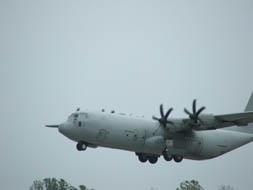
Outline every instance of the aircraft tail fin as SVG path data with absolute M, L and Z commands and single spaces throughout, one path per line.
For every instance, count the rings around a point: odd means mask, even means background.
M 245 109 L 245 111 L 253 111 L 253 92 L 252 92 L 251 96 Z

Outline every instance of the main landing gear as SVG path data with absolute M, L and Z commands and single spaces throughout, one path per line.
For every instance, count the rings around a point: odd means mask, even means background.
M 173 158 L 173 156 L 165 154 L 163 154 L 163 158 L 167 161 L 171 161 Z
M 154 164 L 158 161 L 158 157 L 154 156 L 150 156 L 148 159 L 151 164 Z
M 136 153 L 136 155 L 137 155 L 140 162 L 144 163 L 148 161 L 149 161 L 149 163 L 153 164 L 157 163 L 159 156 L 153 155 L 149 155 L 141 153 Z M 169 155 L 165 153 L 163 153 L 163 158 L 167 161 L 171 161 L 172 159 L 176 162 L 178 163 L 182 161 L 183 160 L 183 156 L 179 155 Z
M 183 156 L 179 155 L 169 155 L 166 150 L 163 152 L 163 156 L 166 161 L 171 161 L 172 159 L 176 162 L 178 163 L 182 161 L 183 160 Z
M 155 155 L 150 156 L 152 155 L 147 155 L 140 153 L 136 153 L 136 155 L 137 155 L 140 162 L 144 163 L 148 161 L 150 162 L 148 163 L 155 164 L 158 160 L 158 156 L 153 156 Z
M 154 164 L 158 161 L 158 157 L 156 156 L 151 156 L 140 153 L 136 153 L 136 155 L 137 155 L 140 162 L 144 163 L 148 161 L 152 164 Z
M 86 144 L 83 142 L 78 142 L 76 146 L 77 150 L 79 151 L 83 151 L 87 149 L 87 144 Z
M 178 163 L 182 161 L 183 160 L 183 156 L 174 155 L 173 157 L 174 161 Z
M 137 155 L 140 162 L 144 163 L 147 162 L 148 158 L 148 157 L 143 154 L 138 154 L 140 155 Z

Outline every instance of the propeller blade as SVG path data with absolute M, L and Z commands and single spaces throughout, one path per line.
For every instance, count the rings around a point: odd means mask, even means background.
M 201 113 L 203 111 L 207 108 L 205 107 L 204 106 L 197 110 L 196 105 L 197 101 L 198 100 L 194 99 L 192 105 L 192 109 L 193 113 L 192 113 L 185 108 L 184 111 L 195 124 L 198 124 L 198 120 L 200 123 L 203 123 L 201 119 L 200 120 L 199 116 Z
M 152 116 L 152 119 L 157 120 L 159 121 L 160 119 L 154 116 Z
M 160 107 L 160 114 L 162 118 L 164 117 L 163 104 L 161 104 Z
M 194 99 L 193 104 L 193 114 L 197 113 L 196 112 L 196 99 Z
M 59 128 L 59 125 L 45 125 L 45 127 L 54 128 Z
M 170 108 L 166 113 L 166 115 L 164 115 L 163 104 L 161 104 L 160 107 L 160 116 L 162 117 L 158 118 L 156 116 L 152 116 L 152 120 L 153 119 L 159 122 L 161 126 L 162 125 L 164 127 L 166 127 L 166 124 L 173 124 L 173 122 L 167 120 L 167 119 L 172 111 L 173 111 L 173 108 Z
M 198 117 L 200 113 L 206 109 L 205 107 L 201 107 L 197 112 L 196 114 Z
M 167 112 L 165 116 L 166 121 L 168 117 L 173 110 L 173 108 L 170 108 Z
M 184 111 L 186 114 L 190 116 L 191 115 L 192 115 L 185 107 Z

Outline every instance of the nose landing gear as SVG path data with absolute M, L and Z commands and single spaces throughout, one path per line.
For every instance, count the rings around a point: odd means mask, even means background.
M 83 151 L 87 149 L 87 145 L 86 144 L 82 142 L 78 142 L 76 146 L 76 147 L 78 151 Z

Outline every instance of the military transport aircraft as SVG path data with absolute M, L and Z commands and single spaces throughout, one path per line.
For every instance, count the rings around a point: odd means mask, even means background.
M 197 108 L 195 99 L 193 102 L 191 112 L 185 108 L 184 111 L 188 116 L 187 118 L 170 118 L 169 116 L 173 110 L 171 107 L 165 114 L 162 103 L 160 106 L 160 117 L 155 117 L 148 119 L 140 118 L 129 115 L 118 113 L 112 111 L 108 113 L 103 110 L 98 112 L 92 111 L 81 111 L 78 109 L 68 117 L 67 121 L 58 125 L 46 125 L 47 127 L 56 128 L 65 136 L 77 143 L 76 147 L 78 151 L 84 151 L 89 147 L 93 148 L 100 147 L 105 147 L 130 151 L 137 155 L 140 162 L 144 162 L 148 161 L 152 164 L 156 163 L 160 155 L 167 161 L 181 162 L 183 158 L 195 160 L 204 160 L 214 158 L 233 150 L 252 141 L 253 141 L 253 110 L 253 94 L 252 94 L 245 111 L 240 113 L 219 115 L 206 114 L 202 114 L 206 107 Z

